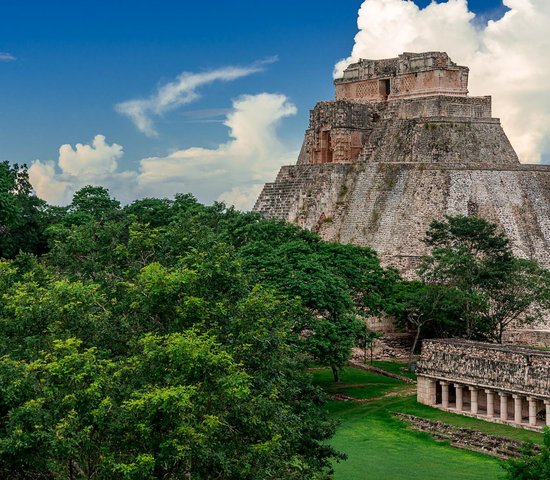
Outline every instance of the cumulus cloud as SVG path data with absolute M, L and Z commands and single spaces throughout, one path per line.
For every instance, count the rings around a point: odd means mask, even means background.
M 200 98 L 198 88 L 217 81 L 228 82 L 263 71 L 265 65 L 277 61 L 275 57 L 243 67 L 230 66 L 199 73 L 183 72 L 173 81 L 160 86 L 155 93 L 147 98 L 129 100 L 118 104 L 114 107 L 119 113 L 128 117 L 142 133 L 152 137 L 157 135 L 153 122 L 152 117 L 157 116 L 183 105 L 188 104 Z
M 287 147 L 278 136 L 277 128 L 281 120 L 296 113 L 296 108 L 283 94 L 264 94 L 242 96 L 233 101 L 233 107 L 226 116 L 224 123 L 229 128 L 229 139 L 215 148 L 192 147 L 176 151 L 164 157 L 152 157 L 141 160 L 138 171 L 118 171 L 118 160 L 123 156 L 123 147 L 115 143 L 109 145 L 103 135 L 96 135 L 91 144 L 61 145 L 57 162 L 36 160 L 29 169 L 30 180 L 38 196 L 54 204 L 69 204 L 75 191 L 88 184 L 105 186 L 119 199 L 125 203 L 144 196 L 169 197 L 177 193 L 191 192 L 201 201 L 207 203 L 220 200 L 244 210 L 251 208 L 264 183 L 273 178 L 281 165 L 295 162 L 299 150 Z
M 281 165 L 295 162 L 298 152 L 294 149 L 286 147 L 278 136 L 277 127 L 282 119 L 296 113 L 296 108 L 284 95 L 263 93 L 256 95 L 245 95 L 234 100 L 232 111 L 228 114 L 224 123 L 229 129 L 230 140 L 216 148 L 210 149 L 195 147 L 180 150 L 163 157 L 146 158 L 141 161 L 138 179 L 139 189 L 147 195 L 168 196 L 178 192 L 192 191 L 201 201 L 208 202 L 218 199 L 242 209 L 251 208 L 258 193 L 265 182 L 273 177 Z
M 227 205 L 232 205 L 241 210 L 248 210 L 252 208 L 261 192 L 264 185 L 262 184 L 255 184 L 248 187 L 233 187 L 230 191 L 224 192 L 218 197 L 218 200 L 223 202 Z
M 0 52 L 0 62 L 6 62 L 15 61 L 16 59 L 16 57 L 11 54 L 7 52 Z
M 113 191 L 123 200 L 128 200 L 132 197 L 136 176 L 136 172 L 117 172 L 118 160 L 123 156 L 123 147 L 115 143 L 109 145 L 103 135 L 96 135 L 90 145 L 77 143 L 74 148 L 68 144 L 60 146 L 57 164 L 52 161 L 34 161 L 29 169 L 29 178 L 38 196 L 53 204 L 62 205 L 70 203 L 73 193 L 87 184 L 103 185 Z
M 494 116 L 501 117 L 503 125 L 521 160 L 528 163 L 539 162 L 545 145 L 550 144 L 550 84 L 547 80 L 550 76 L 550 37 L 547 32 L 550 24 L 550 2 L 546 0 L 503 0 L 503 4 L 509 9 L 502 18 L 482 24 L 469 9 L 467 0 L 449 0 L 445 3 L 433 3 L 422 9 L 409 0 L 365 0 L 360 7 L 358 19 L 359 31 L 350 57 L 338 63 L 335 68 L 335 76 L 339 76 L 348 64 L 361 58 L 385 58 L 394 57 L 405 51 L 447 51 L 454 61 L 470 67 L 470 94 L 475 95 L 493 95 Z

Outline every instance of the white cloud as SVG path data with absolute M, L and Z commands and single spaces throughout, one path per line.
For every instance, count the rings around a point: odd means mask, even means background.
M 103 135 L 96 135 L 90 145 L 78 144 L 73 148 L 70 144 L 62 145 L 59 149 L 59 154 L 57 165 L 52 161 L 43 162 L 39 160 L 34 161 L 29 169 L 29 178 L 38 196 L 53 204 L 61 205 L 70 203 L 73 193 L 87 184 L 102 185 L 108 188 L 122 200 L 132 199 L 136 176 L 136 172 L 117 172 L 118 160 L 123 156 L 123 147 L 115 143 L 108 145 Z
M 15 61 L 16 59 L 16 57 L 11 54 L 7 52 L 0 52 L 0 62 L 6 62 Z
M 262 71 L 265 65 L 276 61 L 276 56 L 275 57 L 243 67 L 229 66 L 205 72 L 197 73 L 183 72 L 173 81 L 159 87 L 156 93 L 147 98 L 130 100 L 117 104 L 115 107 L 118 112 L 130 118 L 141 132 L 149 136 L 156 136 L 157 134 L 151 117 L 161 115 L 166 112 L 196 100 L 201 97 L 197 91 L 202 86 L 218 81 L 229 82 Z
M 115 172 L 117 168 L 117 160 L 121 158 L 123 154 L 123 147 L 117 144 L 108 145 L 105 140 L 105 136 L 101 135 L 96 135 L 93 140 L 91 145 L 77 143 L 74 149 L 71 145 L 67 144 L 62 145 L 59 150 L 59 165 L 62 171 L 66 174 L 74 176 L 92 176 L 102 174 L 111 174 Z
M 408 0 L 365 0 L 360 8 L 358 22 L 359 31 L 350 57 L 338 63 L 335 68 L 335 75 L 339 76 L 347 64 L 360 58 L 385 58 L 394 57 L 405 51 L 447 51 L 454 61 L 470 67 L 470 94 L 475 95 L 493 95 L 494 115 L 500 117 L 504 127 L 522 162 L 538 162 L 550 135 L 550 84 L 547 80 L 550 76 L 550 37 L 547 32 L 550 21 L 550 2 L 546 0 L 502 0 L 509 9 L 501 19 L 479 26 L 475 16 L 468 8 L 467 0 L 450 0 L 445 3 L 432 3 L 422 10 Z
M 210 203 L 216 200 L 222 200 L 241 209 L 251 208 L 264 183 L 272 179 L 281 165 L 294 163 L 298 154 L 297 149 L 288 148 L 280 139 L 277 132 L 277 127 L 281 120 L 296 113 L 296 108 L 284 95 L 263 93 L 256 95 L 246 95 L 234 100 L 232 109 L 227 115 L 224 123 L 229 129 L 229 140 L 213 149 L 194 147 L 180 150 L 163 157 L 154 157 L 141 160 L 139 171 L 118 172 L 118 160 L 123 156 L 123 148 L 115 143 L 108 144 L 103 135 L 96 135 L 91 144 L 61 145 L 57 162 L 36 160 L 29 169 L 29 176 L 38 196 L 54 204 L 66 204 L 70 202 L 75 191 L 88 184 L 106 186 L 120 201 L 127 202 L 145 196 L 170 197 L 177 193 L 192 192 L 201 202 Z
M 263 93 L 256 95 L 247 95 L 240 97 L 233 102 L 233 111 L 228 114 L 224 123 L 229 129 L 230 140 L 212 149 L 194 147 L 177 151 L 165 157 L 157 157 L 142 159 L 138 179 L 139 189 L 147 195 L 169 196 L 179 192 L 191 191 L 202 201 L 207 203 L 219 199 L 243 209 L 251 208 L 262 184 L 273 178 L 281 165 L 295 162 L 299 151 L 287 147 L 278 137 L 277 126 L 282 119 L 296 113 L 296 108 L 284 95 Z
M 218 198 L 219 201 L 223 201 L 227 205 L 232 205 L 236 208 L 242 210 L 248 210 L 252 208 L 263 188 L 264 184 L 256 184 L 249 187 L 234 187 L 229 191 L 222 193 Z

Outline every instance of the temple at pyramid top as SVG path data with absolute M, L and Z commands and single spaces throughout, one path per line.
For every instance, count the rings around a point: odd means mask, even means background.
M 379 60 L 369 60 L 363 59 L 348 66 L 344 72 L 343 77 L 335 80 L 336 100 L 348 100 L 360 102 L 376 102 L 390 100 L 416 98 L 437 95 L 466 96 L 468 92 L 468 67 L 458 65 L 452 61 L 446 53 L 440 52 L 409 53 L 405 52 L 396 58 Z

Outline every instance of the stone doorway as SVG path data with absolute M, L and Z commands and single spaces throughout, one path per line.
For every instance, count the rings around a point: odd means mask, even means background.
M 390 79 L 381 79 L 383 80 L 379 80 L 379 95 L 385 99 L 389 98 L 388 97 L 391 93 L 391 83 Z
M 333 160 L 333 156 L 331 140 L 331 134 L 330 130 L 325 130 L 321 132 L 321 163 L 332 163 Z

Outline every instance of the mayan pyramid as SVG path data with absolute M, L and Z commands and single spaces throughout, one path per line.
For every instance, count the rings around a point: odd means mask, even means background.
M 477 215 L 501 225 L 510 239 L 517 255 L 538 260 L 545 267 L 550 268 L 550 166 L 521 164 L 498 119 L 491 116 L 491 97 L 468 97 L 468 68 L 454 64 L 445 52 L 405 53 L 396 58 L 383 60 L 362 60 L 348 67 L 341 78 L 335 80 L 336 100 L 318 103 L 310 114 L 310 124 L 296 165 L 282 167 L 274 182 L 266 184 L 253 209 L 268 218 L 280 218 L 318 232 L 323 239 L 374 247 L 385 265 L 392 265 L 409 275 L 427 250 L 422 240 L 431 221 L 447 214 Z

